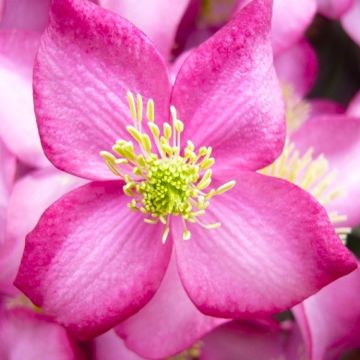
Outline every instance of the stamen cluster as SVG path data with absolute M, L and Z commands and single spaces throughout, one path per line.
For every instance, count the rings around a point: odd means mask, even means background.
M 143 128 L 143 104 L 142 97 L 138 94 L 135 99 L 132 93 L 128 92 L 128 99 L 131 116 L 135 125 L 125 128 L 136 143 L 119 139 L 113 147 L 114 154 L 104 151 L 100 153 L 110 170 L 125 181 L 123 189 L 125 194 L 132 198 L 129 204 L 130 209 L 142 212 L 148 216 L 143 220 L 150 224 L 157 224 L 159 221 L 165 225 L 162 241 L 165 242 L 169 233 L 170 215 L 181 216 L 184 224 L 183 239 L 189 239 L 191 234 L 187 227 L 186 222 L 197 223 L 208 229 L 219 227 L 221 223 L 204 224 L 198 218 L 203 215 L 210 204 L 210 199 L 229 190 L 235 185 L 235 181 L 231 181 L 215 189 L 206 190 L 212 182 L 212 167 L 216 161 L 211 157 L 212 147 L 201 147 L 196 153 L 194 144 L 189 141 L 181 154 L 181 134 L 185 128 L 183 122 L 177 118 L 176 110 L 172 105 L 170 109 L 172 124 L 164 122 L 162 132 L 155 122 L 154 101 L 149 99 L 146 106 L 147 132 Z
M 323 154 L 315 158 L 313 156 L 313 148 L 308 149 L 302 156 L 293 143 L 287 142 L 281 156 L 273 163 L 269 166 L 261 170 L 261 173 L 285 179 L 297 185 L 311 194 L 324 206 L 325 206 L 342 195 L 342 190 L 333 185 L 337 175 L 336 170 L 330 170 L 328 161 Z M 346 221 L 347 217 L 336 212 L 330 212 L 329 216 L 332 223 L 335 224 Z M 347 235 L 351 232 L 351 228 L 345 227 L 334 227 L 340 238 L 345 242 Z

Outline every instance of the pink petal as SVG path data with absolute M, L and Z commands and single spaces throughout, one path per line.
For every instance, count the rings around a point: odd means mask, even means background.
M 156 112 L 161 121 L 167 120 L 169 101 L 170 84 L 164 61 L 144 34 L 124 19 L 89 2 L 77 0 L 54 1 L 51 11 L 51 19 L 49 27 L 42 40 L 34 71 L 34 85 L 35 107 L 41 139 L 45 153 L 55 166 L 66 171 L 86 178 L 97 179 L 110 178 L 111 174 L 98 152 L 104 150 L 110 151 L 116 140 L 127 136 L 125 126 L 131 123 L 126 97 L 127 90 L 141 93 L 146 99 L 150 97 L 155 100 Z
M 356 266 L 352 256 L 336 235 L 325 211 L 308 193 L 286 181 L 254 173 L 238 173 L 233 177 L 238 183 L 231 191 L 213 199 L 207 211 L 209 215 L 203 221 L 207 223 L 221 222 L 221 228 L 208 230 L 195 223 L 188 227 L 192 234 L 190 241 L 182 241 L 182 226 L 177 221 L 173 226 L 177 258 L 180 276 L 185 288 L 192 300 L 201 311 L 209 315 L 223 317 L 240 317 L 261 316 L 281 311 L 301 301 L 332 281 L 352 271 Z
M 347 115 L 356 117 L 360 117 L 360 90 L 354 97 L 350 103 L 349 106 L 347 110 Z
M 313 117 L 317 116 L 333 114 L 342 114 L 346 113 L 344 107 L 340 104 L 334 101 L 327 99 L 312 99 L 310 102 L 311 107 L 310 108 L 310 113 L 309 117 Z
M 304 337 L 308 352 L 312 359 L 339 359 L 343 352 L 360 347 L 360 305 L 358 300 L 360 289 L 360 269 L 357 270 L 346 276 L 332 283 L 299 305 L 295 307 L 294 311 L 298 321 Z
M 93 342 L 93 360 L 146 360 L 139 356 L 130 350 L 126 347 L 123 340 L 117 336 L 115 332 L 112 330 L 95 338 Z
M 140 29 L 153 41 L 157 48 L 165 58 L 169 58 L 171 50 L 174 46 L 176 32 L 182 18 L 191 0 L 178 0 L 173 2 L 166 0 L 153 0 L 150 2 L 147 0 L 138 0 L 135 2 L 131 0 L 99 0 L 100 5 L 120 15 L 130 21 Z
M 360 1 L 358 0 L 354 0 L 353 6 L 346 13 L 341 19 L 341 21 L 342 25 L 347 32 L 358 45 L 360 46 L 360 25 L 359 21 L 360 15 Z
M 23 258 L 15 284 L 30 298 L 78 337 L 84 338 L 96 335 L 110 328 L 120 321 L 136 312 L 149 301 L 159 286 L 166 269 L 171 250 L 171 244 L 163 245 L 161 241 L 162 227 L 149 225 L 144 223 L 142 214 L 132 212 L 127 208 L 128 198 L 122 193 L 122 184 L 118 182 L 92 183 L 70 192 L 46 210 L 35 229 L 28 235 Z
M 210 317 L 203 315 L 193 304 L 184 290 L 179 278 L 176 266 L 175 259 L 170 261 L 167 272 L 159 289 L 150 302 L 136 314 L 131 317 L 116 328 L 118 334 L 123 337 L 127 346 L 137 353 L 145 357 L 157 359 L 168 357 L 184 350 L 189 347 L 194 343 L 202 336 L 216 326 L 224 322 L 224 320 Z
M 51 0 L 3 0 L 3 16 L 0 24 L 0 28 L 11 29 L 19 29 L 37 31 L 43 31 L 47 25 L 48 19 L 49 8 Z
M 316 12 L 316 0 L 288 1 L 290 0 L 274 0 L 273 16 L 272 21 L 272 42 L 275 54 L 277 54 L 294 44 L 303 37 L 307 27 L 309 26 Z
M 337 170 L 337 177 L 332 188 L 336 187 L 343 191 L 343 195 L 331 202 L 327 207 L 327 211 L 336 211 L 340 214 L 347 215 L 348 219 L 346 223 L 350 226 L 354 226 L 360 224 L 360 203 L 353 200 L 360 197 L 360 172 L 358 171 L 360 151 L 360 119 L 347 117 L 346 115 L 325 115 L 309 119 L 295 134 L 292 139 L 294 141 L 301 152 L 306 152 L 309 148 L 313 148 L 315 157 L 323 153 L 328 160 L 332 170 Z
M 9 30 L 0 32 L 0 92 L 1 100 L 0 115 L 1 119 L 0 126 L 0 131 L 4 141 L 10 150 L 26 163 L 35 166 L 43 166 L 48 164 L 47 160 L 44 156 L 41 146 L 35 119 L 33 107 L 32 88 L 32 70 L 35 54 L 38 48 L 40 39 L 40 34 L 22 31 Z M 8 89 L 11 83 L 11 90 Z
M 319 13 L 323 15 L 332 19 L 338 19 L 353 5 L 354 1 L 355 0 L 317 0 L 318 10 Z
M 314 84 L 317 75 L 318 65 L 315 52 L 311 46 L 306 40 L 303 39 L 284 51 L 275 58 L 275 66 L 278 77 L 282 83 L 292 86 L 299 96 L 303 96 L 309 92 Z
M 264 354 L 266 354 L 266 359 L 285 359 L 285 347 L 286 333 L 278 329 L 270 329 L 256 322 L 236 322 L 234 321 L 223 325 L 207 335 L 202 341 L 203 345 L 201 349 L 201 353 L 200 360 L 231 360 L 238 359 L 245 360 L 264 359 Z
M 282 99 L 272 62 L 272 53 L 269 38 L 271 11 L 271 0 L 254 0 L 235 15 L 231 21 L 207 41 L 189 55 L 177 76 L 172 96 L 172 102 L 178 110 L 180 118 L 185 121 L 184 140 L 191 139 L 197 146 L 204 145 L 213 147 L 218 166 L 239 166 L 245 168 L 256 169 L 271 163 L 281 150 L 284 136 L 284 119 Z
M 52 168 L 50 169 L 35 171 L 17 181 L 12 191 L 8 206 L 7 215 L 6 242 L 0 249 L 0 292 L 13 293 L 18 290 L 12 285 L 19 267 L 25 244 L 25 237 L 36 225 L 41 215 L 53 202 L 72 189 L 85 181 Z
M 6 216 L 7 206 L 15 175 L 15 168 L 16 164 L 14 156 L 7 150 L 0 137 L 0 201 L 0 247 L 3 244 L 5 236 L 5 230 Z
M 27 309 L 16 308 L 9 310 L 2 309 L 0 312 L 0 359 L 20 360 L 27 359 L 43 359 L 45 354 L 47 359 L 56 360 L 73 360 L 79 357 L 75 356 L 77 351 L 74 347 L 71 340 L 62 327 L 50 321 L 44 316 L 35 313 Z

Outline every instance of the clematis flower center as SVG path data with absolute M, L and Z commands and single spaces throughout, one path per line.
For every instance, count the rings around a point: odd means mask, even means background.
M 263 174 L 281 178 L 293 183 L 310 193 L 313 197 L 317 199 L 321 205 L 326 206 L 336 199 L 342 196 L 342 190 L 334 185 L 337 174 L 335 170 L 331 170 L 327 159 L 323 155 L 313 158 L 313 149 L 311 148 L 302 155 L 296 148 L 294 144 L 287 141 L 282 154 L 275 162 L 260 171 Z M 329 215 L 330 221 L 334 224 L 336 232 L 343 242 L 345 242 L 347 235 L 351 232 L 351 228 L 338 226 L 339 223 L 346 221 L 347 216 L 336 212 L 331 212 Z
M 172 123 L 163 123 L 162 132 L 155 121 L 154 101 L 149 99 L 146 106 L 147 132 L 143 127 L 143 103 L 141 95 L 137 95 L 135 99 L 132 93 L 128 92 L 127 96 L 133 125 L 125 127 L 134 141 L 117 140 L 112 149 L 114 154 L 107 151 L 101 151 L 100 154 L 111 171 L 124 180 L 123 192 L 133 199 L 129 203 L 129 209 L 142 212 L 145 216 L 144 221 L 150 224 L 164 223 L 164 229 L 162 239 L 165 243 L 169 233 L 171 216 L 181 216 L 183 223 L 183 237 L 186 241 L 191 235 L 186 222 L 199 224 L 208 229 L 218 228 L 221 223 L 204 224 L 199 218 L 204 215 L 212 198 L 229 190 L 235 185 L 235 181 L 230 181 L 217 188 L 209 188 L 212 181 L 212 170 L 215 160 L 212 156 L 212 147 L 201 147 L 197 152 L 193 143 L 189 140 L 181 151 L 181 135 L 184 130 L 184 123 L 178 119 L 176 109 L 171 105 L 170 110 Z

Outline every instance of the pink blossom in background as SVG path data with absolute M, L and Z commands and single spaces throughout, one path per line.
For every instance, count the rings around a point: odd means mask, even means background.
M 12 285 L 18 269 L 24 248 L 26 235 L 33 229 L 41 215 L 46 209 L 50 205 L 64 194 L 77 186 L 82 185 L 84 180 L 61 172 L 56 169 L 48 169 L 36 170 L 16 181 L 10 194 L 7 205 L 6 217 L 3 224 L 4 234 L 4 240 L 0 250 L 0 294 L 16 295 L 20 292 Z
M 264 358 L 278 360 L 282 359 L 291 360 L 298 360 L 305 359 L 305 348 L 298 327 L 290 322 L 286 322 L 279 324 L 275 322 L 245 321 L 233 321 L 215 329 L 201 340 L 201 351 L 200 360 L 232 360 L 236 359 L 247 360 L 260 359 Z
M 350 9 L 341 17 L 341 22 L 343 27 L 350 37 L 359 45 L 360 45 L 360 25 L 359 21 L 360 15 L 360 1 L 358 0 L 354 0 L 352 5 Z
M 62 327 L 52 322 L 44 315 L 38 314 L 27 308 L 21 307 L 14 307 L 6 308 L 2 302 L 0 305 L 0 359 L 23 360 L 23 359 L 32 360 L 44 359 L 45 355 L 47 359 L 56 360 L 81 360 L 83 358 L 73 342 Z
M 339 19 L 343 14 L 349 10 L 356 0 L 317 0 L 318 12 L 322 15 L 328 17 L 332 19 Z
M 360 308 L 358 299 L 360 288 L 360 272 L 357 270 L 350 274 L 332 283 L 294 308 L 295 315 L 301 329 L 306 346 L 308 356 L 310 360 L 319 360 L 323 359 L 332 360 L 339 359 L 344 352 L 360 347 Z
M 270 43 L 270 1 L 254 0 L 240 12 L 219 32 L 189 55 L 179 73 L 172 90 L 164 60 L 145 36 L 127 21 L 90 3 L 66 0 L 54 2 L 49 27 L 42 40 L 34 74 L 35 106 L 41 140 L 47 156 L 58 167 L 68 172 L 93 180 L 98 180 L 73 191 L 56 202 L 44 213 L 34 231 L 28 236 L 24 255 L 16 283 L 33 301 L 79 337 L 85 338 L 103 332 L 137 312 L 149 302 L 160 286 L 168 265 L 173 245 L 180 281 L 191 300 L 203 314 L 221 317 L 253 316 L 274 313 L 292 306 L 330 282 L 354 269 L 357 265 L 336 235 L 323 208 L 305 192 L 287 182 L 252 172 L 272 162 L 282 149 L 284 133 L 283 112 L 280 93 L 274 73 Z M 205 220 L 222 222 L 221 228 L 209 230 L 190 224 L 191 239 L 184 242 L 182 224 L 174 219 L 166 245 L 161 243 L 162 226 L 143 224 L 144 215 L 130 212 L 122 189 L 123 183 L 114 179 L 99 155 L 100 151 L 110 149 L 119 137 L 129 139 L 125 131 L 128 117 L 124 95 L 128 89 L 154 99 L 157 119 L 168 120 L 170 98 L 185 126 L 183 138 L 193 140 L 196 145 L 212 145 L 215 159 L 213 187 L 233 178 L 238 184 L 229 192 L 211 200 Z M 151 322 L 152 310 L 160 305 L 153 304 L 146 316 Z
M 8 203 L 11 190 L 13 185 L 15 174 L 15 158 L 9 151 L 5 146 L 0 137 L 0 201 L 0 247 L 4 243 L 5 235 L 6 210 Z

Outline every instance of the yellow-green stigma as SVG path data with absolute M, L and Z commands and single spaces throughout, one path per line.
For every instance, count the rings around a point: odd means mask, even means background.
M 128 92 L 127 96 L 132 120 L 134 124 L 126 128 L 133 141 L 118 140 L 112 149 L 115 154 L 105 151 L 100 153 L 110 170 L 125 181 L 123 189 L 124 193 L 133 199 L 129 203 L 130 209 L 141 212 L 145 215 L 144 222 L 151 224 L 164 223 L 164 229 L 162 240 L 165 243 L 169 233 L 170 215 L 181 216 L 184 228 L 182 237 L 186 240 L 192 236 L 185 222 L 197 223 L 206 228 L 210 229 L 219 227 L 221 223 L 204 224 L 198 218 L 204 214 L 210 203 L 211 198 L 229 190 L 235 185 L 235 181 L 230 181 L 220 187 L 207 190 L 212 180 L 212 167 L 216 161 L 211 156 L 212 151 L 211 147 L 201 147 L 196 153 L 194 144 L 188 140 L 186 146 L 181 152 L 181 135 L 184 130 L 184 123 L 177 118 L 175 107 L 170 108 L 172 124 L 165 122 L 162 127 L 162 132 L 155 122 L 154 103 L 152 99 L 148 100 L 146 108 L 146 120 L 147 132 L 143 128 L 143 104 L 142 97 L 138 94 L 135 99 L 132 93 Z

